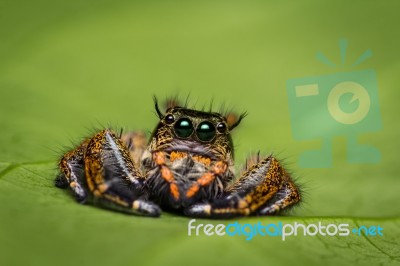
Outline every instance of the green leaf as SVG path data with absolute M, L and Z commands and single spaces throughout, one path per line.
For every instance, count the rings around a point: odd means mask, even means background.
M 383 5 L 362 1 L 337 1 L 333 2 L 303 1 L 294 3 L 250 1 L 156 2 L 108 1 L 38 1 L 0 2 L 0 265 L 157 265 L 210 265 L 215 264 L 240 265 L 400 265 L 400 259 L 400 184 L 398 160 L 400 126 L 398 121 L 400 93 L 397 89 L 400 53 L 398 3 L 394 1 Z M 76 203 L 68 192 L 54 187 L 58 157 L 98 129 L 108 126 L 151 131 L 157 122 L 152 101 L 153 93 L 161 99 L 178 93 L 184 98 L 190 93 L 191 103 L 200 108 L 214 97 L 216 105 L 225 103 L 238 112 L 247 110 L 249 114 L 234 132 L 237 164 L 241 165 L 247 155 L 259 150 L 263 155 L 273 151 L 292 171 L 304 188 L 304 203 L 286 216 L 245 218 L 234 220 L 197 220 L 196 223 L 227 224 L 237 221 L 241 224 L 271 223 L 348 224 L 350 228 L 378 226 L 383 227 L 383 236 L 357 235 L 352 233 L 348 236 L 294 236 L 286 238 L 257 235 L 248 242 L 245 236 L 188 236 L 188 217 L 165 213 L 158 219 L 131 216 Z M 358 141 L 375 147 L 380 151 L 382 159 L 378 164 L 351 164 L 346 161 L 346 135 L 333 138 L 333 168 L 305 169 L 299 167 L 298 158 L 302 151 L 320 148 L 320 139 L 299 142 L 293 139 L 285 84 L 288 79 L 354 71 L 372 69 L 377 73 L 382 129 L 376 132 L 357 132 Z M 338 40 L 344 37 L 349 40 L 345 66 L 340 65 Z M 331 68 L 314 59 L 318 50 L 339 66 Z M 372 49 L 373 56 L 356 67 L 350 66 L 366 49 Z

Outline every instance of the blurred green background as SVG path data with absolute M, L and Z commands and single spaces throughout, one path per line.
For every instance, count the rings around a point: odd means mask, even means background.
M 395 1 L 220 1 L 6 1 L 2 0 L 0 7 L 0 265 L 67 265 L 73 263 L 84 265 L 150 265 L 158 263 L 203 265 L 213 263 L 278 265 L 282 264 L 335 265 L 378 264 L 393 265 L 399 263 L 400 212 L 398 152 L 400 127 L 398 121 L 400 93 L 398 89 L 400 65 L 399 2 Z M 152 130 L 157 120 L 153 109 L 152 94 L 162 98 L 178 94 L 185 98 L 190 92 L 190 101 L 200 107 L 213 99 L 216 105 L 224 103 L 240 112 L 246 110 L 249 114 L 234 134 L 237 163 L 242 163 L 247 155 L 260 150 L 265 153 L 273 152 L 280 157 L 304 185 L 305 201 L 291 216 L 241 219 L 241 223 L 264 222 L 345 222 L 353 225 L 379 224 L 385 227 L 385 236 L 380 238 L 355 237 L 341 238 L 297 237 L 283 243 L 280 239 L 258 237 L 246 242 L 244 238 L 216 237 L 187 237 L 188 218 L 165 214 L 159 219 L 134 217 L 76 204 L 68 194 L 53 187 L 57 160 L 67 146 L 71 147 L 94 129 L 108 124 L 128 130 L 137 129 Z M 302 151 L 319 147 L 319 140 L 302 142 L 295 141 L 292 136 L 285 82 L 291 78 L 325 75 L 342 71 L 374 69 L 377 75 L 379 100 L 383 130 L 360 135 L 359 142 L 372 144 L 381 151 L 382 159 L 378 164 L 348 164 L 345 157 L 346 148 L 345 137 L 334 138 L 333 167 L 325 169 L 305 169 L 298 166 L 298 157 Z M 342 37 L 348 39 L 347 61 L 354 62 L 366 49 L 372 49 L 374 56 L 353 69 L 347 65 L 333 69 L 316 60 L 315 53 L 321 51 L 335 62 L 340 62 L 338 42 Z

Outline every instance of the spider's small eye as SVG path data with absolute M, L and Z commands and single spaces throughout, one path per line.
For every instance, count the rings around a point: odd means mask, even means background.
M 196 130 L 197 136 L 201 141 L 209 141 L 213 139 L 215 135 L 215 129 L 214 125 L 211 122 L 205 121 L 199 124 Z
M 193 130 L 193 125 L 190 119 L 186 118 L 181 118 L 175 123 L 174 128 L 175 132 L 178 137 L 185 138 L 189 137 L 192 134 Z
M 225 133 L 227 129 L 227 125 L 224 123 L 222 122 L 217 124 L 217 128 L 218 132 L 223 133 Z
M 174 116 L 172 114 L 168 114 L 167 116 L 166 114 L 165 121 L 167 124 L 172 124 L 175 120 Z

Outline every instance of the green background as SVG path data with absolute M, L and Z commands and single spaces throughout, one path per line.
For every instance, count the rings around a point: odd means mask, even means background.
M 0 265 L 144 265 L 163 264 L 207 265 L 217 263 L 260 265 L 296 264 L 303 265 L 394 265 L 400 263 L 400 212 L 398 152 L 400 127 L 398 121 L 400 92 L 398 87 L 400 64 L 399 3 L 395 1 L 378 2 L 374 1 L 167 1 L 152 2 L 118 1 L 3 1 L 0 7 Z M 96 128 L 106 125 L 121 126 L 128 130 L 139 129 L 152 130 L 157 121 L 153 108 L 152 95 L 157 95 L 160 99 L 177 94 L 185 97 L 189 92 L 192 103 L 208 105 L 212 97 L 216 105 L 224 103 L 240 112 L 246 110 L 249 114 L 234 134 L 238 166 L 251 153 L 260 150 L 266 154 L 273 151 L 295 173 L 305 190 L 304 203 L 288 217 L 259 217 L 240 219 L 241 223 L 271 222 L 348 223 L 352 226 L 379 225 L 384 228 L 384 237 L 351 236 L 347 237 L 294 237 L 282 242 L 279 238 L 259 236 L 248 242 L 242 237 L 187 237 L 188 218 L 165 214 L 159 219 L 130 216 L 76 204 L 67 193 L 53 187 L 57 159 L 62 153 Z M 320 140 L 301 142 L 294 141 L 291 131 L 286 86 L 287 79 L 374 68 L 377 75 L 379 100 L 383 130 L 360 135 L 359 142 L 372 144 L 381 151 L 382 159 L 378 164 L 365 165 L 347 164 L 345 157 L 345 137 L 334 138 L 334 167 L 325 169 L 305 169 L 298 166 L 298 155 L 305 150 L 318 148 Z M 316 52 L 321 51 L 335 62 L 340 62 L 338 42 L 343 37 L 349 41 L 347 66 L 331 68 L 314 59 Z M 367 49 L 371 49 L 375 55 L 355 68 L 348 67 Z M 197 221 L 201 222 L 226 223 L 230 221 Z

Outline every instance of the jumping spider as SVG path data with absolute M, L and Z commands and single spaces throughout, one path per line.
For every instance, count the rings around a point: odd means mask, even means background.
M 156 99 L 154 99 L 155 109 L 160 121 L 151 136 L 148 145 L 143 132 L 133 132 L 118 136 L 111 129 L 106 129 L 85 140 L 75 149 L 66 153 L 59 162 L 60 174 L 56 179 L 56 186 L 62 188 L 70 187 L 79 203 L 89 202 L 111 209 L 148 216 L 160 216 L 162 209 L 182 212 L 186 215 L 194 217 L 225 218 L 239 216 L 276 214 L 281 210 L 298 203 L 301 198 L 300 191 L 287 172 L 273 155 L 261 159 L 257 155 L 249 158 L 238 180 L 234 182 L 233 144 L 230 133 L 241 121 L 245 115 L 236 116 L 230 115 L 224 116 L 220 113 L 199 111 L 181 107 L 175 103 L 170 105 L 164 115 L 160 110 Z

